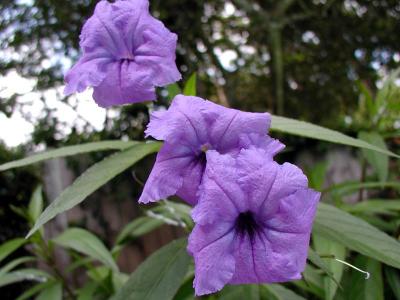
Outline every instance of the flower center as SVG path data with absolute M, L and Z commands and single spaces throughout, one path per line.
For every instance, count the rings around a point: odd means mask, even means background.
M 255 219 L 254 215 L 251 211 L 247 211 L 239 214 L 236 220 L 235 226 L 236 230 L 239 234 L 247 234 L 252 238 L 260 226 L 259 225 Z

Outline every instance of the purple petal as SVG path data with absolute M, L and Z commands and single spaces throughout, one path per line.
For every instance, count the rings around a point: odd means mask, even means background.
M 199 198 L 198 203 L 192 211 L 192 217 L 196 223 L 202 224 L 206 224 L 214 222 L 218 220 L 230 220 L 233 222 L 238 214 L 248 209 L 244 194 L 237 182 L 238 176 L 234 158 L 229 155 L 222 155 L 212 149 L 207 152 L 207 164 L 202 183 L 198 192 Z
M 175 54 L 177 39 L 176 34 L 172 33 L 158 20 L 152 17 L 149 12 L 149 0 L 120 0 L 113 3 L 103 0 L 97 4 L 93 16 L 89 18 L 83 27 L 80 39 L 80 45 L 83 51 L 83 55 L 79 62 L 67 74 L 65 80 L 67 84 L 65 90 L 66 94 L 83 91 L 88 86 L 94 87 L 94 98 L 99 105 L 103 107 L 118 104 L 132 103 L 156 99 L 155 87 L 164 85 L 178 81 L 181 77 L 175 63 Z
M 234 232 L 232 229 L 232 224 L 228 222 L 220 222 L 211 226 L 204 226 L 196 225 L 189 237 L 188 251 L 194 256 L 195 264 L 195 277 L 194 284 L 195 292 L 198 296 L 215 292 L 221 290 L 223 286 L 231 280 L 235 270 L 235 261 L 232 254 L 233 250 Z
M 108 71 L 106 75 L 106 79 L 98 86 L 94 87 L 94 91 L 93 96 L 97 104 L 102 107 L 107 107 L 113 105 L 140 102 L 146 100 L 154 100 L 156 97 L 154 86 L 149 83 L 148 73 L 146 69 L 140 69 L 136 63 L 125 60 L 126 61 L 119 61 L 109 64 Z
M 107 72 L 107 67 L 110 62 L 110 58 L 106 56 L 101 53 L 95 53 L 94 55 L 81 58 L 67 73 L 65 76 L 65 81 L 67 84 L 64 91 L 64 95 L 69 95 L 75 92 L 82 92 L 89 86 L 98 86 L 103 81 L 106 76 Z
M 183 178 L 182 174 L 184 173 L 185 169 L 192 159 L 186 148 L 178 147 L 173 146 L 165 142 L 157 156 L 156 162 L 146 183 L 139 202 L 145 204 L 151 202 L 155 202 L 159 200 L 175 194 L 182 186 L 183 182 Z
M 305 268 L 300 269 L 296 262 L 295 258 L 288 255 L 286 249 L 279 249 L 279 252 L 275 251 L 274 246 L 274 241 L 269 240 L 263 232 L 259 232 L 252 239 L 247 235 L 237 236 L 235 242 L 235 248 L 234 253 L 236 265 L 235 273 L 230 283 L 233 284 L 260 283 L 282 282 L 301 278 L 300 272 Z M 291 248 L 295 245 L 286 245 Z
M 280 203 L 278 211 L 273 217 L 266 222 L 266 225 L 272 230 L 276 230 L 280 232 L 297 233 L 303 233 L 310 232 L 320 196 L 320 193 L 309 189 L 302 189 L 280 200 Z
M 205 102 L 202 98 L 177 95 L 174 99 L 168 111 L 158 112 L 153 113 L 149 124 L 146 131 L 146 136 L 152 136 L 156 139 L 179 143 L 185 143 L 192 146 L 194 151 L 200 151 L 201 145 L 207 141 L 208 125 L 200 113 L 201 110 L 204 106 Z
M 183 199 L 188 203 L 193 206 L 197 203 L 197 197 L 198 187 L 200 186 L 202 179 L 206 162 L 194 157 L 191 162 L 185 169 L 183 173 L 183 183 L 181 188 L 176 193 L 179 197 Z
M 270 115 L 267 113 L 255 113 L 245 112 L 233 109 L 229 109 L 215 104 L 209 101 L 207 101 L 205 106 L 202 111 L 205 119 L 210 123 L 211 123 L 209 137 L 210 135 L 210 142 L 219 152 L 224 153 L 233 150 L 239 146 L 240 135 L 254 133 L 266 136 L 268 130 L 270 125 Z
M 249 149 L 258 149 L 262 155 L 267 154 L 271 155 L 271 158 L 284 149 L 285 145 L 278 140 L 270 137 L 265 134 L 260 134 L 253 133 L 249 134 L 244 134 L 240 135 L 240 140 L 239 142 L 240 148 Z

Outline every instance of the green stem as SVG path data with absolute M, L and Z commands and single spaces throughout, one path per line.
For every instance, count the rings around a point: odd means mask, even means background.
M 282 26 L 277 23 L 271 23 L 269 27 L 269 34 L 271 49 L 271 55 L 273 67 L 273 72 L 275 87 L 276 111 L 278 115 L 284 115 L 284 70 L 283 61 L 282 38 Z
M 72 289 L 69 285 L 68 281 L 63 274 L 58 268 L 54 257 L 52 252 L 47 243 L 39 233 L 40 237 L 39 238 L 38 244 L 42 253 L 43 258 L 45 261 L 47 265 L 53 272 L 56 278 L 60 281 L 61 281 L 66 290 L 69 299 L 73 299 L 75 298 L 74 293 Z

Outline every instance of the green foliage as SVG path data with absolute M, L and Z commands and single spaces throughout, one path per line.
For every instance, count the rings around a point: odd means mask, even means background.
M 139 237 L 159 227 L 165 223 L 162 220 L 156 219 L 146 216 L 140 217 L 134 220 L 125 226 L 117 237 L 116 240 L 116 244 L 122 244 L 128 241 Z
M 324 277 L 324 285 L 325 299 L 330 300 L 334 299 L 338 286 L 337 282 L 340 282 L 343 274 L 344 265 L 332 259 L 329 259 L 324 262 L 329 272 L 334 279 L 333 281 L 331 277 Z M 341 260 L 345 260 L 345 256 L 346 252 L 345 248 L 340 244 L 317 234 L 313 234 L 313 243 L 315 248 L 317 252 L 323 254 L 333 254 L 337 258 Z
M 29 257 L 21 257 L 11 261 L 1 268 L 0 269 L 0 278 L 4 275 L 18 266 L 27 262 L 30 262 L 36 260 L 36 258 L 31 256 L 27 256 Z
M 44 282 L 48 280 L 51 276 L 47 273 L 43 271 L 35 269 L 20 269 L 18 270 L 7 273 L 0 277 L 0 287 L 22 281 L 29 280 L 29 281 Z
M 94 235 L 86 230 L 78 228 L 69 228 L 60 235 L 53 240 L 55 243 L 68 249 L 72 249 L 88 256 L 95 260 L 99 260 L 105 265 L 109 267 L 113 270 L 118 272 L 118 268 L 111 254 L 100 240 Z
M 328 204 L 320 203 L 318 209 L 317 215 L 314 224 L 314 232 L 343 245 L 353 250 L 382 262 L 400 269 L 400 243 L 385 233 L 364 221 Z
M 184 87 L 183 94 L 187 96 L 196 96 L 197 94 L 197 87 L 196 89 L 197 78 L 196 73 L 193 73 L 189 78 L 186 83 Z
M 43 210 L 43 205 L 42 186 L 38 186 L 34 191 L 34 192 L 29 203 L 28 210 L 28 214 L 30 219 L 32 223 L 35 223 L 38 217 L 39 217 Z
M 54 158 L 70 156 L 78 154 L 86 153 L 95 151 L 116 150 L 123 150 L 133 146 L 137 143 L 133 141 L 128 142 L 120 141 L 101 141 L 73 146 L 69 146 L 61 148 L 55 150 L 51 150 L 36 154 L 29 157 L 7 163 L 0 165 L 0 171 L 4 171 L 9 169 L 26 166 L 35 163 Z
M 352 271 L 348 282 L 352 286 L 347 289 L 348 293 L 348 299 L 361 300 L 384 300 L 384 295 L 382 275 L 381 265 L 378 261 L 374 260 L 361 256 L 359 256 L 354 263 L 360 268 L 370 273 L 370 277 L 367 281 L 360 273 L 356 271 Z
M 1 261 L 12 253 L 23 245 L 26 244 L 27 241 L 22 238 L 15 238 L 17 239 L 13 239 L 6 242 L 0 246 L 0 261 Z
M 37 297 L 36 300 L 61 300 L 63 299 L 62 294 L 62 286 L 60 283 L 56 282 L 53 283 L 42 290 L 41 291 Z
M 399 272 L 394 269 L 389 267 L 385 267 L 385 272 L 384 272 L 387 279 L 389 285 L 396 299 L 399 300 L 400 298 L 400 277 Z
M 173 298 L 183 280 L 188 268 L 190 260 L 186 250 L 186 241 L 183 239 L 171 243 L 165 246 L 149 257 L 131 276 L 125 284 L 111 300 L 127 300 L 131 299 L 154 300 L 164 299 L 168 300 Z
M 267 294 L 272 298 L 264 298 L 267 300 L 267 299 L 280 300 L 302 300 L 306 299 L 298 295 L 289 289 L 284 287 L 284 286 L 277 284 L 271 284 L 269 285 L 263 285 L 261 288 L 266 290 Z
M 170 101 L 177 95 L 182 93 L 182 92 L 178 84 L 176 83 L 175 83 L 168 85 L 166 88 L 168 92 L 168 100 L 170 100 Z
M 301 121 L 278 116 L 272 116 L 271 130 L 275 131 L 279 131 L 291 134 L 319 140 L 361 148 L 371 150 L 391 156 L 395 157 L 400 158 L 400 156 L 377 145 L 371 144 L 359 139 L 357 139 L 347 136 L 342 133 L 333 130 L 309 123 Z
M 368 162 L 375 170 L 378 175 L 379 180 L 383 182 L 387 181 L 389 169 L 389 158 L 385 155 L 378 152 L 364 149 L 362 149 L 364 157 Z M 381 135 L 375 132 L 360 132 L 358 137 L 362 140 L 386 150 L 388 149 L 385 142 Z
M 30 236 L 43 225 L 57 215 L 73 207 L 81 202 L 89 195 L 117 175 L 125 170 L 148 154 L 156 152 L 160 148 L 160 143 L 149 143 L 147 144 L 141 143 L 120 152 L 114 154 L 106 158 L 102 161 L 96 164 L 90 168 L 82 175 L 56 199 L 50 204 L 40 216 L 36 222 L 35 225 L 28 234 L 28 238 Z

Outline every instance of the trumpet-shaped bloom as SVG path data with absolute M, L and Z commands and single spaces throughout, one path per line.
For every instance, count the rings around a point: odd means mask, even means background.
M 94 15 L 88 19 L 83 27 L 80 38 L 80 44 L 83 54 L 79 60 L 65 76 L 66 85 L 65 94 L 84 91 L 89 85 L 94 88 L 93 96 L 98 105 L 105 107 L 109 106 L 155 99 L 155 86 L 163 86 L 178 81 L 181 77 L 175 63 L 175 52 L 177 40 L 177 35 L 169 31 L 161 22 L 150 15 L 148 0 L 120 0 L 113 3 L 102 0 L 96 6 Z
M 320 195 L 307 187 L 307 179 L 300 169 L 289 163 L 280 165 L 272 160 L 270 150 L 252 147 L 242 150 L 236 157 L 228 154 L 222 155 L 215 151 L 207 151 L 207 164 L 199 192 L 198 203 L 191 213 L 196 224 L 189 238 L 188 249 L 195 261 L 195 275 L 194 286 L 197 295 L 212 293 L 222 289 L 225 284 L 268 283 L 300 279 L 305 266 L 312 224 Z M 272 144 L 272 153 L 277 148 Z
M 241 148 L 257 143 L 274 143 L 279 149 L 279 145 L 266 135 L 270 124 L 270 115 L 266 113 L 252 113 L 229 109 L 197 97 L 177 95 L 167 111 L 159 111 L 152 114 L 150 122 L 146 131 L 147 136 L 152 136 L 157 139 L 166 141 L 158 154 L 155 164 L 145 186 L 139 202 L 144 203 L 154 202 L 172 195 L 178 195 L 187 202 L 193 205 L 197 203 L 196 194 L 199 186 L 207 163 L 206 152 L 211 149 L 224 153 L 238 154 Z

